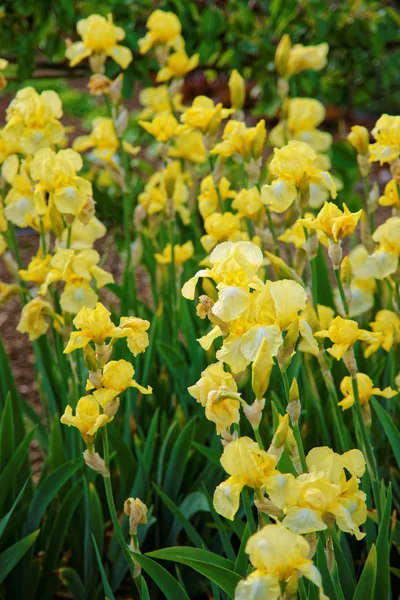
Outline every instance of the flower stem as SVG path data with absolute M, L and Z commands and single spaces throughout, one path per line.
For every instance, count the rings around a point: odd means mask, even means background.
M 250 503 L 250 500 L 248 491 L 246 487 L 244 487 L 242 491 L 242 499 L 244 508 L 250 531 L 251 535 L 255 533 L 257 529 L 257 527 L 252 511 Z
M 114 530 L 122 550 L 128 563 L 132 578 L 135 578 L 135 566 L 132 557 L 130 553 L 121 528 L 118 518 L 115 506 L 112 489 L 111 479 L 110 475 L 104 477 L 104 482 L 107 501 L 108 506 L 114 528 Z M 105 425 L 102 430 L 104 457 L 105 466 L 109 472 L 109 448 L 107 427 Z
M 265 449 L 260 435 L 259 428 L 255 428 L 253 429 L 256 440 L 261 450 L 263 450 Z
M 279 244 L 278 240 L 272 220 L 271 214 L 269 209 L 270 208 L 266 207 L 266 211 L 268 222 L 269 228 L 271 232 L 274 244 L 274 254 L 279 257 L 280 257 Z
M 345 316 L 349 316 L 349 309 L 346 297 L 344 291 L 342 281 L 341 281 L 339 269 L 334 269 L 334 273 L 336 281 L 339 291 L 343 306 L 345 314 Z

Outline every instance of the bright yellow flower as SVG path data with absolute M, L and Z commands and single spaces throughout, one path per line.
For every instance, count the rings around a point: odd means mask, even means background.
M 95 309 L 83 307 L 73 321 L 76 328 L 80 330 L 71 333 L 69 341 L 64 351 L 67 354 L 79 348 L 85 347 L 91 340 L 98 344 L 102 344 L 109 338 L 116 338 L 127 337 L 129 334 L 129 329 L 123 329 L 114 325 L 110 318 L 110 313 L 102 304 L 98 302 Z
M 293 204 L 299 193 L 303 191 L 309 194 L 311 204 L 316 205 L 325 199 L 330 194 L 332 198 L 336 198 L 336 189 L 333 179 L 328 172 L 320 170 L 317 165 L 317 156 L 307 143 L 295 141 L 291 141 L 281 149 L 274 149 L 274 156 L 269 166 L 269 171 L 275 178 L 271 185 L 264 185 L 262 189 L 262 200 L 272 211 L 280 213 L 284 212 Z
M 169 156 L 173 158 L 178 158 L 187 160 L 191 162 L 202 164 L 206 162 L 207 158 L 207 153 L 203 141 L 202 133 L 194 131 L 185 133 L 180 130 L 174 140 L 174 145 L 169 150 Z
M 386 352 L 390 352 L 390 350 L 400 344 L 400 317 L 395 312 L 384 309 L 377 312 L 375 316 L 375 321 L 371 322 L 370 326 L 373 332 L 377 334 L 381 334 L 379 338 L 368 344 L 367 348 L 364 352 L 364 356 L 367 358 L 377 351 L 381 346 Z
M 341 455 L 334 453 L 329 447 L 319 447 L 311 450 L 306 457 L 308 472 L 300 475 L 296 478 L 291 474 L 273 474 L 268 478 L 265 486 L 272 503 L 283 511 L 284 517 L 282 524 L 295 533 L 301 534 L 328 529 L 333 518 L 341 530 L 353 534 L 358 539 L 362 539 L 366 535 L 360 532 L 359 528 L 367 519 L 366 494 L 358 489 L 359 479 L 365 471 L 365 461 L 362 453 L 358 450 L 351 450 Z M 347 481 L 345 469 L 350 473 L 351 478 Z
M 117 361 L 110 361 L 104 366 L 99 387 L 93 393 L 93 398 L 104 408 L 110 402 L 130 387 L 137 388 L 142 394 L 151 394 L 153 389 L 149 386 L 145 388 L 139 384 L 133 379 L 135 371 L 132 365 L 128 362 L 122 359 Z M 85 390 L 90 390 L 94 387 L 89 380 Z
M 242 490 L 246 485 L 255 489 L 261 489 L 269 476 L 275 473 L 276 458 L 259 448 L 258 444 L 248 437 L 241 437 L 227 445 L 224 450 L 221 460 L 221 464 L 230 477 L 216 488 L 213 501 L 215 510 L 220 514 L 232 521 L 239 507 L 240 495 Z
M 45 317 L 52 317 L 54 313 L 51 304 L 40 297 L 36 297 L 25 305 L 22 310 L 21 317 L 16 330 L 22 333 L 28 333 L 30 341 L 34 341 L 42 335 L 46 333 L 49 327 L 49 323 Z
M 171 12 L 167 12 L 157 9 L 149 17 L 146 24 L 148 32 L 145 36 L 139 40 L 139 49 L 141 54 L 145 54 L 153 47 L 158 44 L 165 44 L 169 46 L 173 46 L 177 44 L 181 45 L 182 40 L 180 35 L 181 31 L 181 24 L 177 16 Z
M 158 116 L 163 113 L 171 113 L 173 109 L 176 111 L 182 110 L 182 94 L 178 93 L 173 96 L 171 106 L 171 100 L 168 87 L 165 84 L 157 87 L 151 87 L 142 89 L 139 93 L 139 101 L 144 107 L 143 111 L 139 114 L 141 119 L 149 119 L 147 118 Z
M 181 78 L 198 66 L 199 60 L 199 54 L 195 54 L 189 58 L 184 49 L 175 52 L 169 56 L 165 66 L 161 68 L 157 75 L 156 80 L 158 82 L 163 82 L 168 81 L 173 78 Z
M 292 226 L 285 229 L 284 233 L 278 237 L 279 241 L 286 243 L 292 243 L 296 249 L 302 249 L 307 240 L 303 225 L 297 220 Z M 317 230 L 317 234 L 318 240 L 323 246 L 328 247 L 329 241 L 327 237 L 321 230 Z M 312 218 L 315 216 L 311 213 L 305 213 L 305 218 Z
M 311 70 L 318 71 L 323 69 L 327 63 L 327 56 L 329 49 L 328 43 L 322 43 L 314 46 L 304 46 L 301 44 L 295 44 L 290 51 L 288 62 L 288 71 L 291 76 L 304 70 Z
M 232 203 L 232 208 L 236 209 L 241 217 L 246 217 L 250 219 L 257 220 L 260 215 L 260 211 L 263 209 L 263 205 L 260 192 L 256 186 L 249 189 L 243 189 L 238 192 L 235 198 Z
M 398 394 L 398 392 L 387 386 L 383 391 L 374 386 L 373 382 L 368 375 L 361 373 L 357 373 L 357 381 L 361 407 L 367 404 L 373 395 L 381 396 L 385 398 L 392 398 Z M 343 400 L 338 403 L 342 408 L 343 411 L 351 407 L 355 401 L 353 394 L 351 378 L 350 376 L 345 376 L 340 385 L 340 390 L 344 396 Z
M 224 109 L 222 103 L 214 104 L 213 100 L 205 96 L 197 96 L 194 100 L 192 106 L 185 111 L 181 116 L 181 122 L 186 126 L 184 128 L 197 130 L 205 134 L 208 132 L 215 133 L 218 129 L 221 123 L 221 120 L 226 119 L 233 111 L 233 109 Z
M 301 316 L 308 324 L 312 330 L 313 334 L 322 329 L 328 329 L 330 326 L 334 318 L 334 310 L 328 306 L 317 304 L 317 313 L 309 302 L 304 311 L 301 312 Z M 307 339 L 303 337 L 303 338 L 298 345 L 297 349 L 300 351 L 310 353 L 317 357 L 319 350 L 314 343 L 310 344 Z
M 382 206 L 392 206 L 400 210 L 400 204 L 399 185 L 395 179 L 391 179 L 386 185 L 384 190 L 384 194 L 379 198 L 379 204 Z
M 139 125 L 140 125 L 149 133 L 153 136 L 160 142 L 164 143 L 176 135 L 179 129 L 179 125 L 177 121 L 173 115 L 169 113 L 165 113 L 161 115 L 156 117 L 150 122 L 143 121 L 139 121 Z
M 120 321 L 119 328 L 128 332 L 126 339 L 129 350 L 136 356 L 145 351 L 149 344 L 149 337 L 147 332 L 150 326 L 149 321 L 140 318 L 129 316 L 131 317 L 121 317 Z
M 230 92 L 231 105 L 233 109 L 237 110 L 241 110 L 244 106 L 246 95 L 246 90 L 245 81 L 238 71 L 236 69 L 232 71 L 228 84 Z
M 192 257 L 194 253 L 194 248 L 191 240 L 182 245 L 178 244 L 174 245 L 174 261 L 175 265 L 178 269 L 188 260 Z M 172 260 L 172 248 L 170 242 L 164 249 L 162 253 L 155 253 L 154 256 L 157 262 L 162 265 L 171 264 Z
M 260 158 L 265 143 L 266 135 L 265 121 L 261 119 L 255 127 L 248 128 L 242 121 L 231 120 L 225 125 L 223 136 L 223 141 L 217 144 L 211 152 L 212 155 L 219 155 L 225 158 L 236 155 L 243 157 L 247 162 L 252 158 L 256 160 Z
M 72 224 L 71 231 L 71 239 L 70 248 L 75 250 L 90 249 L 94 246 L 95 241 L 103 237 L 106 233 L 106 228 L 96 217 L 92 217 L 88 223 L 84 223 L 78 219 L 75 219 Z M 66 246 L 68 237 L 67 227 L 62 234 L 61 241 L 62 246 Z
M 229 212 L 222 213 L 215 213 L 208 216 L 204 222 L 204 226 L 206 234 L 201 237 L 201 243 L 206 252 L 210 252 L 219 242 L 230 240 L 231 241 L 239 241 L 242 236 L 240 229 L 240 216 Z
M 309 229 L 320 230 L 325 233 L 328 237 L 336 242 L 340 239 L 352 233 L 355 229 L 362 214 L 362 209 L 355 213 L 351 213 L 345 204 L 343 204 L 343 210 L 339 209 L 333 202 L 326 202 L 315 218 L 305 218 L 298 221 L 300 224 Z
M 102 117 L 98 117 L 92 121 L 92 130 L 89 135 L 79 136 L 73 141 L 73 149 L 79 152 L 83 152 L 93 147 L 95 155 L 106 162 L 111 162 L 119 147 L 119 141 L 111 118 Z
M 125 38 L 125 33 L 123 29 L 114 25 L 112 15 L 109 13 L 107 19 L 97 14 L 93 14 L 88 17 L 77 22 L 77 32 L 83 40 L 67 46 L 65 57 L 70 60 L 70 66 L 74 67 L 87 57 L 94 55 L 99 61 L 102 66 L 108 55 L 110 57 L 121 66 L 121 68 L 126 69 L 132 60 L 132 53 L 129 48 L 122 46 L 117 43 Z
M 381 334 L 367 331 L 359 328 L 356 321 L 347 319 L 337 316 L 332 322 L 328 329 L 319 331 L 314 334 L 317 337 L 330 339 L 333 343 L 333 346 L 327 350 L 332 356 L 338 360 L 340 360 L 350 348 L 354 345 L 357 340 L 361 340 L 368 343 L 372 343 L 380 338 Z
M 217 186 L 215 186 L 212 175 L 209 175 L 201 181 L 200 189 L 200 193 L 198 197 L 199 209 L 200 214 L 204 219 L 217 211 L 219 207 L 219 201 L 223 202 L 229 198 L 235 198 L 235 192 L 230 189 L 231 183 L 224 175 L 219 181 Z
M 139 202 L 144 208 L 149 216 L 166 210 L 168 202 L 171 199 L 175 210 L 179 215 L 184 225 L 188 225 L 190 221 L 190 211 L 187 206 L 187 202 L 189 197 L 189 187 L 191 183 L 190 179 L 183 170 L 179 161 L 173 161 L 166 166 L 164 170 L 154 173 L 150 178 L 143 191 L 139 196 Z
M 328 600 L 323 592 L 321 574 L 309 557 L 311 549 L 306 539 L 292 532 L 279 523 L 267 525 L 249 538 L 246 547 L 246 551 L 250 556 L 250 561 L 256 569 L 246 579 L 239 582 L 235 592 L 235 600 L 277 600 L 284 596 L 293 598 L 297 596 L 298 578 L 304 576 L 314 583 L 320 590 L 320 600 Z
M 80 398 L 77 404 L 74 416 L 72 407 L 68 405 L 60 420 L 64 424 L 75 427 L 79 430 L 86 444 L 92 444 L 99 428 L 105 426 L 110 420 L 106 414 L 100 414 L 100 407 L 97 401 L 91 396 L 85 396 Z
M 224 242 L 218 245 L 212 252 L 209 258 L 212 268 L 199 270 L 182 288 L 182 294 L 185 298 L 193 300 L 198 279 L 206 277 L 213 279 L 217 285 L 220 292 L 219 300 L 213 307 L 212 311 L 215 316 L 227 322 L 237 318 L 250 306 L 251 298 L 249 287 L 262 287 L 262 281 L 257 277 L 257 273 L 263 262 L 263 256 L 260 248 L 251 242 L 241 241 L 236 243 L 232 242 Z
M 61 101 L 57 93 L 53 91 L 44 91 L 39 95 L 33 87 L 27 87 L 18 91 L 7 110 L 6 125 L 3 130 L 3 137 L 6 143 L 19 146 L 21 152 L 27 154 L 34 154 L 42 148 L 54 147 L 55 144 L 60 144 L 64 137 L 64 128 L 59 120 L 62 116 L 62 106 Z
M 72 149 L 60 150 L 57 154 L 49 149 L 42 149 L 36 153 L 30 165 L 31 178 L 36 182 L 34 190 L 34 199 L 36 212 L 41 215 L 47 213 L 47 207 L 53 204 L 60 213 L 77 216 L 81 213 L 88 201 L 89 196 L 92 196 L 92 187 L 89 181 L 76 174 L 82 167 L 82 157 Z
M 0 280 L 0 305 L 4 304 L 14 296 L 22 292 L 23 290 L 20 285 L 6 283 Z
M 231 374 L 224 371 L 223 365 L 220 363 L 210 364 L 202 373 L 200 380 L 194 385 L 188 388 L 189 394 L 199 402 L 205 409 L 206 418 L 216 424 L 217 434 L 219 434 L 233 424 L 239 422 L 239 416 L 240 398 L 237 392 L 237 385 Z
M 288 100 L 287 107 L 287 118 L 270 131 L 269 142 L 273 147 L 281 147 L 291 140 L 295 140 L 307 143 L 315 152 L 326 152 L 332 144 L 332 136 L 328 133 L 319 131 L 317 128 L 325 118 L 325 109 L 322 103 L 315 99 L 307 98 L 294 98 Z
M 347 138 L 350 144 L 354 147 L 358 154 L 364 155 L 368 153 L 369 141 L 369 133 L 367 129 L 363 126 L 353 125 Z
M 40 285 L 45 281 L 46 277 L 51 269 L 50 263 L 52 256 L 48 253 L 44 258 L 41 250 L 39 250 L 36 255 L 30 261 L 28 265 L 27 269 L 22 269 L 18 271 L 21 278 L 25 281 L 31 282 Z
M 391 116 L 384 113 L 378 120 L 372 132 L 372 135 L 376 141 L 372 144 L 369 144 L 370 162 L 379 161 L 381 165 L 386 162 L 391 162 L 398 158 L 400 153 L 400 116 Z

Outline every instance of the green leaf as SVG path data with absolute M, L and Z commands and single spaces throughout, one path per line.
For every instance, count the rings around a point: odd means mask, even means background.
M 100 553 L 94 535 L 92 535 L 92 538 L 98 565 L 103 585 L 105 595 L 108 600 L 115 600 L 112 590 L 107 578 L 102 562 Z
M 86 597 L 84 586 L 81 579 L 78 574 L 74 569 L 68 567 L 59 569 L 57 573 L 59 578 L 63 585 L 69 589 L 72 594 L 73 600 L 85 600 L 87 596 Z
M 221 454 L 210 448 L 196 442 L 193 442 L 193 447 L 195 448 L 216 466 L 220 468 L 221 468 L 220 460 Z
M 94 536 L 98 547 L 101 554 L 103 550 L 104 540 L 104 519 L 102 507 L 100 499 L 95 486 L 93 483 L 89 483 L 89 494 L 90 516 L 90 523 L 91 531 Z
M 195 548 L 177 547 L 173 547 L 149 553 L 148 555 L 159 559 L 170 560 L 189 566 L 212 581 L 228 594 L 229 598 L 234 598 L 235 590 L 238 583 L 242 578 L 240 575 L 234 572 L 234 566 L 233 562 L 208 551 Z
M 0 521 L 0 538 L 1 538 L 15 509 L 18 504 L 23 496 L 24 493 L 27 485 L 30 480 L 30 478 L 29 477 L 21 489 L 13 505 L 6 515 L 3 516 Z
M 33 544 L 38 536 L 40 530 L 37 530 L 28 535 L 20 540 L 3 552 L 0 556 L 0 585 L 7 576 L 14 568 L 28 550 Z
M 156 491 L 163 501 L 166 506 L 172 513 L 185 531 L 189 538 L 196 547 L 202 548 L 204 544 L 202 537 L 201 537 L 193 526 L 189 521 L 183 514 L 178 506 L 161 490 L 154 484 L 153 485 Z M 175 540 L 171 540 L 172 544 Z
M 65 463 L 66 459 L 65 455 L 63 438 L 60 424 L 60 420 L 58 415 L 54 415 L 52 424 L 51 426 L 49 444 L 49 453 L 48 460 L 51 470 L 54 470 L 61 465 Z
M 166 569 L 150 558 L 139 553 L 132 551 L 132 554 L 136 560 L 151 578 L 164 594 L 166 600 L 190 600 L 183 588 Z
M 186 425 L 179 435 L 173 447 L 169 460 L 164 482 L 164 491 L 171 499 L 176 500 L 179 494 L 185 472 L 186 465 L 189 457 L 189 453 L 192 443 L 194 435 L 194 430 L 196 421 L 196 417 L 193 417 Z
M 36 491 L 30 506 L 26 520 L 25 530 L 29 532 L 37 528 L 47 508 L 59 491 L 66 483 L 77 471 L 82 465 L 82 459 L 79 458 L 64 464 L 51 473 L 41 482 Z
M 379 592 L 381 598 L 388 598 L 390 590 L 390 529 L 392 502 L 392 491 L 391 484 L 389 484 L 386 500 L 380 521 L 379 526 L 378 536 L 376 544 L 377 562 L 376 588 Z
M 239 574 L 243 577 L 246 575 L 247 568 L 249 560 L 248 555 L 245 550 L 248 540 L 250 536 L 250 528 L 248 523 L 246 523 L 245 529 L 242 537 L 238 554 L 235 562 L 234 571 Z
M 11 393 L 9 392 L 6 399 L 4 408 L 2 412 L 0 424 L 0 438 L 1 442 L 0 449 L 0 472 L 2 471 L 12 456 L 14 449 L 14 430 L 13 423 L 12 404 Z
M 1 509 L 14 482 L 24 462 L 28 455 L 29 447 L 36 430 L 32 430 L 19 445 L 11 458 L 3 470 L 0 476 L 0 509 Z M 38 528 L 32 526 L 32 530 Z
M 394 423 L 393 419 L 379 403 L 375 398 L 371 398 L 371 403 L 382 427 L 388 439 L 398 465 L 400 468 L 400 432 Z
M 225 552 L 227 556 L 231 561 L 235 561 L 235 553 L 228 534 L 224 523 L 219 515 L 215 510 L 213 505 L 213 501 L 208 492 L 205 486 L 203 486 L 204 496 L 206 500 L 211 514 L 217 527 L 220 538 Z
M 353 597 L 353 600 L 373 600 L 374 598 L 377 569 L 377 556 L 375 544 L 372 544 L 370 551 L 362 572 Z M 380 598 L 384 598 L 381 595 Z

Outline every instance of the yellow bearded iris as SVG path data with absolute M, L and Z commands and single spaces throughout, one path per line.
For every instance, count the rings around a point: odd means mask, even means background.
M 178 244 L 174 245 L 174 261 L 175 265 L 178 269 L 193 256 L 194 252 L 193 242 L 191 240 L 182 245 Z M 164 265 L 171 264 L 172 260 L 172 249 L 171 244 L 167 244 L 162 253 L 155 253 L 154 256 L 159 264 Z
M 61 417 L 61 423 L 75 427 L 79 430 L 86 444 L 92 444 L 99 429 L 107 424 L 111 419 L 105 414 L 100 414 L 100 407 L 98 402 L 91 396 L 85 396 L 80 398 L 75 409 L 75 415 L 73 415 L 73 410 L 71 406 L 67 406 L 64 413 Z
M 164 11 L 157 9 L 149 17 L 146 24 L 148 32 L 145 36 L 139 40 L 139 49 L 141 54 L 145 54 L 153 47 L 159 44 L 164 44 L 168 46 L 173 46 L 178 47 L 182 45 L 183 41 L 180 35 L 182 27 L 178 18 L 174 13 Z
M 400 153 L 400 116 L 391 116 L 384 113 L 378 120 L 372 132 L 372 135 L 375 139 L 375 143 L 369 145 L 369 158 L 370 162 L 379 161 L 381 165 L 386 162 L 391 162 L 398 158 Z
M 363 406 L 367 404 L 373 395 L 381 396 L 385 398 L 392 398 L 398 394 L 398 392 L 387 386 L 383 391 L 374 386 L 373 382 L 368 375 L 361 373 L 357 373 L 357 383 L 358 387 L 360 404 Z M 351 378 L 347 376 L 343 378 L 343 379 L 340 385 L 340 389 L 344 397 L 338 404 L 345 410 L 351 407 L 355 401 L 353 393 Z
M 314 337 L 327 338 L 333 342 L 333 346 L 327 350 L 332 356 L 338 360 L 340 360 L 355 343 L 358 339 L 368 343 L 372 343 L 380 338 L 381 334 L 367 331 L 359 328 L 356 321 L 347 319 L 337 316 L 332 322 L 329 329 L 316 332 Z

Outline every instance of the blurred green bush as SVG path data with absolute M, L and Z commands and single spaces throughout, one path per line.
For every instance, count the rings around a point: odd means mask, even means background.
M 328 103 L 343 107 L 350 106 L 369 112 L 382 112 L 399 113 L 400 104 L 400 15 L 395 2 L 366 0 L 343 0 L 335 3 L 329 0 L 176 0 L 153 2 L 146 0 L 101 0 L 97 2 L 70 0 L 6 0 L 0 7 L 0 32 L 2 43 L 2 55 L 17 64 L 16 76 L 19 81 L 26 80 L 39 68 L 68 70 L 64 58 L 65 38 L 76 38 L 75 25 L 78 20 L 94 12 L 105 14 L 113 12 L 115 22 L 124 27 L 127 36 L 126 41 L 136 56 L 126 75 L 126 93 L 131 92 L 133 80 L 147 81 L 154 65 L 149 57 L 139 57 L 137 41 L 144 33 L 146 18 L 155 7 L 176 12 L 182 23 L 189 53 L 200 51 L 200 67 L 212 70 L 211 75 L 237 68 L 250 80 L 256 81 L 260 101 L 259 110 L 273 115 L 277 102 L 276 89 L 273 76 L 275 47 L 284 32 L 290 35 L 294 43 L 314 44 L 330 41 L 329 65 L 322 74 L 299 75 L 294 78 L 292 94 L 318 96 Z

